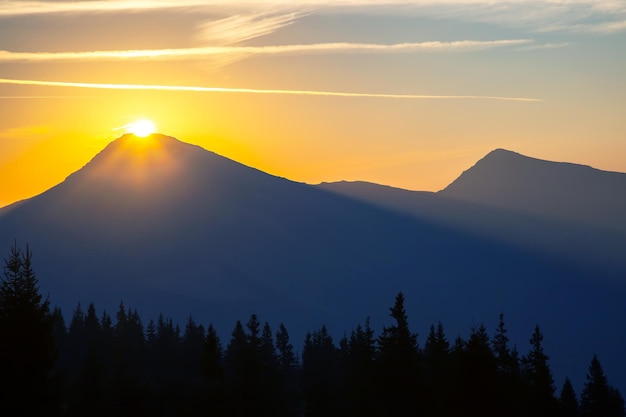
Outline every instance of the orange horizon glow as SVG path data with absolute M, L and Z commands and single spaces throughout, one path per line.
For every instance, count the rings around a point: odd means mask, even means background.
M 301 3 L 255 1 L 245 8 L 232 2 L 205 3 L 192 0 L 171 6 L 168 2 L 44 2 L 35 5 L 11 0 L 1 12 L 4 24 L 0 27 L 0 207 L 42 193 L 81 168 L 124 132 L 140 137 L 158 131 L 265 172 L 299 182 L 366 181 L 416 191 L 440 191 L 493 149 L 502 148 L 540 159 L 589 165 L 602 170 L 626 172 L 624 74 L 626 70 L 624 14 L 626 5 L 604 0 L 608 8 L 580 6 L 597 4 L 595 0 L 576 2 L 509 2 L 493 9 L 488 0 L 478 0 L 485 8 L 464 7 L 458 2 L 407 2 L 405 6 L 373 1 L 333 3 L 317 1 Z M 157 127 L 134 127 L 142 118 L 156 123 Z M 386 4 L 382 13 L 374 4 Z

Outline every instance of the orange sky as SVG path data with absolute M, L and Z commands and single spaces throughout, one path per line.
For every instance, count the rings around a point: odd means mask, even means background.
M 364 180 L 417 190 L 440 190 L 493 148 L 505 148 L 539 158 L 588 164 L 602 169 L 626 172 L 626 48 L 626 5 L 610 1 L 504 1 L 499 8 L 489 7 L 487 0 L 453 1 L 406 1 L 308 2 L 254 1 L 244 7 L 216 1 L 183 1 L 163 10 L 156 2 L 144 1 L 141 11 L 122 0 L 98 2 L 43 2 L 30 9 L 25 2 L 9 1 L 0 4 L 0 139 L 0 206 L 41 193 L 81 167 L 109 142 L 124 133 L 122 127 L 139 118 L 153 119 L 159 131 L 279 176 L 310 183 L 341 180 Z M 107 89 L 45 85 L 56 82 L 224 88 L 222 92 Z M 290 94 L 243 93 L 240 89 L 279 90 Z M 44 85 L 17 84 L 15 80 L 44 81 Z M 435 96 L 394 98 L 388 95 Z M 333 93 L 311 96 L 311 91 Z M 507 100 L 526 97 L 536 101 Z

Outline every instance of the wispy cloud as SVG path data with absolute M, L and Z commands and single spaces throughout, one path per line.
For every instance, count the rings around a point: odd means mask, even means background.
M 257 46 L 218 46 L 172 49 L 134 50 L 100 51 L 70 52 L 20 52 L 0 51 L 0 62 L 15 61 L 80 61 L 133 59 L 138 60 L 175 60 L 198 59 L 219 55 L 232 55 L 239 56 L 262 55 L 326 54 L 339 53 L 407 53 L 430 52 L 462 52 L 523 45 L 532 43 L 532 40 L 524 39 L 481 41 L 467 40 L 448 42 L 435 41 L 431 42 L 386 44 L 356 43 L 347 43 L 343 42 L 291 45 Z
M 454 19 L 461 21 L 495 24 L 507 27 L 523 28 L 535 32 L 591 33 L 604 34 L 614 33 L 626 30 L 626 1 L 602 0 L 507 0 L 495 2 L 487 0 L 449 1 L 433 2 L 419 1 L 415 3 L 414 14 L 436 18 Z
M 288 13 L 275 14 L 264 12 L 252 12 L 254 13 L 238 14 L 220 19 L 207 21 L 199 25 L 196 40 L 203 44 L 212 45 L 233 45 L 254 38 L 272 33 L 281 28 L 291 24 L 297 19 L 305 14 L 292 12 Z
M 248 40 L 271 34 L 282 28 L 291 24 L 307 13 L 301 12 L 288 12 L 272 9 L 272 11 L 262 10 L 264 11 L 247 10 L 227 17 L 205 21 L 198 25 L 195 41 L 202 46 L 233 46 Z M 216 69 L 246 58 L 251 54 L 243 51 L 236 52 L 232 51 L 230 53 L 212 54 L 210 61 L 204 61 L 204 65 Z
M 201 25 L 199 35 L 217 39 L 221 37 L 224 42 L 239 42 L 230 38 L 236 27 L 241 31 L 240 40 L 250 37 L 262 36 L 294 21 L 311 11 L 355 12 L 373 10 L 377 13 L 404 14 L 409 13 L 425 16 L 458 19 L 464 21 L 493 23 L 513 27 L 524 27 L 534 31 L 582 32 L 586 33 L 607 34 L 626 31 L 626 1 L 620 0 L 403 0 L 302 0 L 295 2 L 288 0 L 248 0 L 244 2 L 234 2 L 229 0 L 116 0 L 49 1 L 0 0 L 0 17 L 39 14 L 64 13 L 80 13 L 133 12 L 177 9 L 184 11 L 192 9 L 209 14 L 220 14 L 226 17 Z M 218 43 L 224 46 L 231 43 Z
M 468 100 L 491 100 L 525 102 L 539 102 L 543 100 L 536 98 L 474 95 L 430 95 L 365 93 L 307 90 L 258 89 L 191 86 L 124 84 L 114 84 L 67 82 L 39 80 L 0 79 L 0 84 L 27 85 L 55 87 L 124 90 L 144 90 L 190 92 L 255 94 L 276 95 L 317 96 L 357 98 L 407 99 Z
M 108 0 L 62 1 L 35 1 L 5 0 L 0 3 L 0 16 L 11 16 L 41 14 L 62 13 L 109 12 L 140 10 L 169 9 L 174 8 L 185 8 L 211 5 L 214 2 L 208 1 L 182 0 L 177 2 L 154 0 L 137 0 L 133 1 L 119 0 Z
M 99 98 L 99 96 L 55 96 L 49 95 L 43 96 L 39 95 L 37 96 L 0 96 L 0 99 L 90 99 Z
M 567 47 L 571 44 L 567 42 L 562 42 L 560 43 L 552 43 L 540 44 L 524 46 L 525 47 L 523 47 L 519 49 L 523 51 L 542 50 L 555 49 Z
M 285 6 L 292 7 L 296 5 L 305 7 L 344 6 L 391 6 L 395 5 L 414 6 L 449 5 L 455 6 L 462 5 L 532 5 L 554 5 L 566 7 L 584 5 L 605 12 L 625 9 L 623 3 L 619 0 L 502 0 L 498 1 L 490 0 L 300 0 L 296 3 L 290 0 L 247 0 L 238 4 L 243 8 Z M 196 7 L 233 6 L 232 0 L 179 0 L 175 2 L 168 0 L 95 0 L 71 1 L 39 1 L 5 0 L 0 5 L 0 14 L 10 15 L 23 14 L 99 11 L 132 10 Z

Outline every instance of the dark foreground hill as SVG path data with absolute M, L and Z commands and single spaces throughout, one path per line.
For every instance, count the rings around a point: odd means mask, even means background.
M 305 332 L 326 324 L 338 337 L 370 315 L 381 320 L 398 290 L 406 294 L 407 308 L 414 330 L 423 335 L 431 323 L 442 320 L 450 336 L 467 333 L 473 324 L 481 322 L 493 330 L 499 313 L 504 311 L 512 337 L 523 352 L 535 323 L 542 324 L 547 351 L 558 351 L 559 362 L 552 364 L 559 379 L 569 374 L 578 384 L 592 355 L 597 353 L 615 385 L 625 388 L 626 362 L 623 358 L 626 340 L 618 324 L 626 320 L 626 268 L 620 255 L 625 240 L 621 229 L 610 230 L 567 217 L 555 222 L 553 215 L 527 210 L 519 213 L 504 205 L 484 204 L 467 198 L 461 176 L 456 186 L 438 194 L 414 194 L 391 189 L 389 204 L 378 198 L 360 198 L 325 187 L 311 186 L 272 176 L 170 137 L 154 134 L 146 140 L 126 135 L 112 143 L 83 168 L 43 194 L 0 211 L 0 244 L 8 249 L 14 241 L 30 244 L 42 290 L 68 314 L 78 301 L 114 312 L 121 299 L 148 319 L 161 312 L 181 322 L 191 313 L 198 322 L 213 323 L 221 334 L 227 335 L 238 318 L 244 320 L 252 312 L 275 326 L 283 320 L 298 345 Z M 394 200 L 406 197 L 411 203 L 410 209 Z M 379 328 L 387 322 L 373 320 L 372 327 Z M 467 184 L 479 184 L 480 175 Z M 573 244 L 562 247 L 563 240 Z

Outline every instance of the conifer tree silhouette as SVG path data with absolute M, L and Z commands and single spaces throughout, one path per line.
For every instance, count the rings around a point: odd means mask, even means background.
M 591 361 L 584 388 L 581 394 L 580 409 L 580 415 L 583 417 L 593 417 L 597 416 L 610 417 L 623 417 L 625 413 L 624 410 L 624 401 L 620 393 L 614 388 L 608 384 L 608 380 L 596 355 L 594 355 Z
M 54 339 L 54 319 L 50 311 L 48 299 L 44 299 L 39 292 L 38 282 L 32 266 L 32 253 L 27 245 L 23 252 L 15 243 L 11 248 L 9 257 L 5 259 L 5 263 L 0 291 L 0 415 L 10 416 L 33 415 L 57 415 L 60 411 L 59 399 L 55 397 L 58 374 L 56 367 L 57 349 Z

